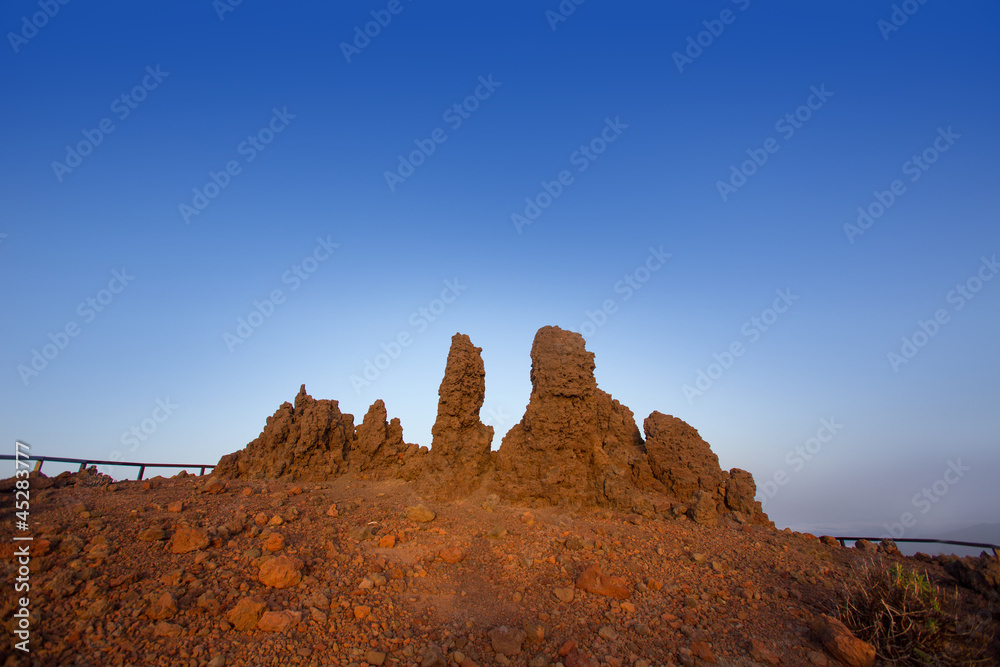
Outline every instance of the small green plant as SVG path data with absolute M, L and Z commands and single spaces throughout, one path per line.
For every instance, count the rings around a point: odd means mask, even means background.
M 842 592 L 837 607 L 842 621 L 860 638 L 874 645 L 879 658 L 887 663 L 903 665 L 964 665 L 989 664 L 989 659 L 985 658 L 987 641 L 980 635 L 978 627 L 968 627 L 969 621 L 948 610 L 948 601 L 938 587 L 934 586 L 925 573 L 910 570 L 898 564 L 886 568 L 880 561 L 873 560 L 865 563 L 856 583 Z

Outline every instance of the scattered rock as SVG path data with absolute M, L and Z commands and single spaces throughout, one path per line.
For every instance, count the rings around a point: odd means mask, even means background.
M 824 614 L 815 617 L 813 627 L 827 651 L 834 657 L 848 667 L 873 667 L 876 653 L 874 646 L 855 637 L 845 625 L 839 620 Z
M 520 654 L 524 642 L 526 638 L 526 634 L 523 630 L 502 625 L 494 628 L 487 634 L 490 638 L 492 647 L 495 652 L 509 657 Z
M 707 663 L 716 663 L 716 659 L 708 643 L 701 641 L 693 641 L 690 646 L 690 650 L 693 656 Z
M 234 627 L 237 631 L 248 631 L 256 628 L 260 618 L 266 606 L 263 601 L 253 598 L 243 598 L 227 613 L 226 618 Z
M 579 577 L 576 582 L 576 587 L 591 593 L 622 599 L 628 598 L 630 594 L 628 587 L 624 579 L 620 577 L 604 575 L 597 565 L 590 565 Z
M 367 663 L 376 667 L 383 665 L 387 657 L 386 653 L 373 650 L 368 650 L 365 654 L 364 658 Z
M 555 596 L 561 601 L 567 603 L 572 602 L 574 598 L 574 589 L 570 587 L 563 588 L 555 588 L 554 591 Z
M 752 658 L 758 662 L 769 665 L 779 665 L 781 661 L 780 657 L 766 647 L 767 646 L 755 638 L 751 638 L 750 643 L 749 653 Z
M 272 533 L 268 535 L 263 544 L 263 551 L 276 552 L 282 550 L 285 545 L 284 537 L 278 533 Z
M 466 554 L 459 546 L 450 546 L 443 549 L 438 553 L 441 559 L 450 564 L 454 564 L 464 560 Z
M 139 541 L 146 541 L 148 542 L 165 540 L 166 536 L 165 531 L 159 528 L 148 528 L 140 531 L 138 534 Z
M 177 610 L 176 600 L 170 592 L 164 592 L 152 603 L 147 608 L 145 613 L 150 619 L 159 620 L 172 618 L 176 614 Z
M 283 632 L 298 624 L 301 617 L 301 613 L 297 611 L 282 610 L 284 611 L 268 611 L 263 613 L 259 620 L 257 625 L 258 629 L 267 632 Z
M 302 577 L 298 563 L 285 554 L 280 556 L 267 558 L 260 564 L 259 578 L 260 582 L 268 586 L 281 589 L 296 585 L 301 581 Z
M 153 636 L 158 637 L 180 637 L 184 632 L 184 628 L 180 625 L 171 623 L 164 621 L 160 621 L 154 628 Z
M 436 513 L 423 505 L 418 505 L 416 506 L 411 506 L 406 508 L 406 517 L 412 521 L 419 523 L 425 523 L 433 521 L 436 517 Z
M 170 543 L 170 552 L 176 554 L 182 554 L 197 550 L 205 549 L 209 546 L 210 540 L 206 532 L 201 529 L 190 527 L 182 527 L 176 531 Z

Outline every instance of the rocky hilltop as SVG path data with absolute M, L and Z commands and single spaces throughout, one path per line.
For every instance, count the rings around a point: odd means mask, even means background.
M 980 558 L 903 557 L 890 540 L 844 548 L 835 538 L 775 530 L 754 500 L 755 482 L 746 470 L 725 471 L 698 431 L 676 417 L 653 411 L 640 432 L 630 410 L 596 386 L 593 357 L 578 334 L 547 326 L 537 333 L 531 352 L 531 396 L 523 417 L 491 452 L 492 429 L 479 420 L 486 387 L 481 349 L 456 333 L 445 365 L 431 449 L 405 442 L 399 419 L 390 419 L 384 401 L 374 401 L 359 425 L 332 400 L 315 400 L 301 388 L 293 403 L 283 403 L 244 450 L 223 457 L 212 475 L 115 481 L 90 469 L 49 478 L 39 472 L 0 481 L 0 497 L 13 498 L 15 488 L 31 491 L 30 541 L 0 541 L 0 572 L 30 587 L 0 599 L 8 637 L 30 637 L 30 653 L 0 649 L 0 665 L 255 667 L 278 665 L 366 667 L 660 667 L 759 666 L 874 667 L 881 664 L 1000 665 L 1000 559 L 984 553 Z M 0 522 L 15 525 L 15 505 L 0 502 Z
M 361 479 L 402 479 L 414 483 L 421 494 L 434 500 L 455 500 L 479 492 L 520 504 L 574 509 L 603 507 L 642 514 L 685 515 L 699 523 L 712 525 L 721 520 L 767 525 L 768 519 L 755 499 L 756 489 L 751 473 L 737 469 L 723 471 L 715 454 L 694 428 L 678 418 L 655 411 L 643 422 L 644 440 L 630 409 L 596 386 L 594 354 L 587 350 L 582 335 L 547 325 L 536 333 L 531 352 L 531 396 L 523 417 L 504 437 L 498 451 L 490 452 L 494 431 L 479 419 L 485 395 L 485 370 L 480 351 L 465 334 L 454 334 L 441 384 L 431 450 L 404 442 L 399 419 L 388 421 L 385 405 L 380 399 L 372 405 L 362 423 L 355 427 L 353 415 L 340 412 L 337 401 L 312 399 L 302 386 L 294 404 L 285 403 L 269 418 L 261 434 L 244 449 L 223 457 L 215 471 L 217 477 L 319 482 L 350 474 Z

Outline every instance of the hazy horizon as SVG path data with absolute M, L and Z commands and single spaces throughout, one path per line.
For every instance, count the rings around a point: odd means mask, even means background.
M 685 6 L 556 2 L 479 6 L 401 0 L 284 6 L 220 2 L 99 6 L 18 0 L 0 9 L 5 42 L 0 81 L 6 159 L 0 162 L 0 270 L 3 305 L 0 441 L 27 441 L 36 455 L 209 463 L 246 445 L 301 384 L 360 419 L 377 398 L 402 422 L 405 440 L 428 446 L 451 335 L 461 331 L 483 350 L 487 395 L 481 418 L 496 427 L 493 448 L 522 415 L 530 392 L 530 348 L 537 328 L 554 325 L 582 333 L 595 356 L 597 384 L 633 411 L 638 425 L 654 410 L 684 418 L 710 443 L 722 466 L 753 472 L 765 510 L 778 526 L 865 526 L 908 536 L 1000 521 L 1000 388 L 999 171 L 1000 7 L 992 3 L 842 3 L 824 6 L 732 0 Z

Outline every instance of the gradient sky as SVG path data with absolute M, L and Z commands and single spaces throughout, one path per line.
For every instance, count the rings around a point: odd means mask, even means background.
M 1000 455 L 1000 282 L 998 271 L 1000 8 L 993 2 L 906 3 L 846 2 L 561 3 L 497 3 L 417 2 L 259 3 L 191 2 L 97 3 L 14 0 L 0 8 L 3 156 L 0 166 L 0 269 L 3 305 L 0 441 L 27 441 L 36 455 L 211 463 L 257 436 L 266 418 L 304 383 L 315 398 L 333 398 L 358 421 L 378 397 L 402 420 L 406 440 L 428 446 L 448 347 L 456 330 L 482 348 L 488 378 L 484 419 L 498 428 L 493 446 L 522 415 L 529 393 L 530 346 L 536 329 L 548 323 L 585 333 L 600 386 L 644 419 L 653 409 L 684 418 L 711 443 L 723 466 L 749 469 L 777 525 L 881 530 L 910 512 L 909 536 L 998 519 Z M 377 356 L 401 335 L 409 344 L 393 359 Z M 367 362 L 384 366 L 360 385 Z M 856 229 L 859 206 L 875 215 Z

